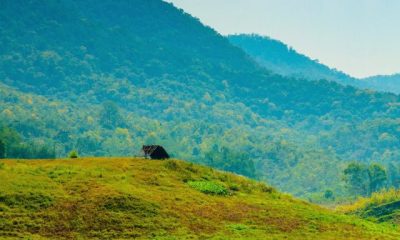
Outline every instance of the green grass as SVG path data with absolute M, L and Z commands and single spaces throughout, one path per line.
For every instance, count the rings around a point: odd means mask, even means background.
M 266 185 L 243 177 L 176 160 L 158 161 L 135 158 L 80 158 L 57 160 L 0 160 L 0 239 L 24 238 L 29 239 L 215 239 L 400 239 L 400 233 L 395 225 L 374 223 L 331 211 L 293 198 L 281 193 Z
M 210 181 L 191 181 L 187 184 L 191 187 L 197 190 L 206 194 L 217 195 L 219 195 L 223 196 L 228 195 L 229 192 L 228 191 L 224 186 L 218 183 Z

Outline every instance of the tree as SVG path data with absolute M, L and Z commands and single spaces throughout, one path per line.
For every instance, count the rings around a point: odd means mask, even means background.
M 72 150 L 69 154 L 68 157 L 72 159 L 77 158 L 78 158 L 78 152 L 76 150 Z
M 400 187 L 400 173 L 398 168 L 395 164 L 391 163 L 389 163 L 386 168 L 387 170 L 387 176 L 388 178 L 387 183 L 388 187 L 392 187 L 396 188 L 396 189 Z
M 324 194 L 324 198 L 328 200 L 335 200 L 335 198 L 334 194 L 332 190 L 328 189 L 329 190 L 326 190 Z
M 208 165 L 224 170 L 247 176 L 247 177 L 256 178 L 256 172 L 254 163 L 252 159 L 246 153 L 236 151 L 226 147 L 219 149 L 217 145 L 215 145 L 211 148 L 213 149 L 204 155 L 208 162 Z
M 387 181 L 387 175 L 386 171 L 383 166 L 382 166 L 378 164 L 371 164 L 368 169 L 369 179 L 370 193 L 378 191 L 382 189 L 385 185 Z
M 111 129 L 118 127 L 122 127 L 126 124 L 124 124 L 124 120 L 117 105 L 110 101 L 108 101 L 103 104 L 103 108 L 100 113 L 100 121 L 102 125 L 106 128 Z
M 369 175 L 367 167 L 363 164 L 357 163 L 350 163 L 344 171 L 344 179 L 347 184 L 349 189 L 353 194 L 358 195 L 367 196 L 369 193 L 369 186 L 370 188 L 369 179 Z
M 1 139 L 0 142 L 0 159 L 4 159 L 6 157 L 5 154 L 6 156 L 6 151 L 5 144 Z

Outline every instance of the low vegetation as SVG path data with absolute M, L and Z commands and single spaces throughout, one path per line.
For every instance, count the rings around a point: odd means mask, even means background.
M 177 160 L 160 161 L 135 158 L 77 158 L 79 159 L 47 160 L 1 160 L 0 180 L 0 238 L 55 239 L 114 239 L 259 239 L 400 239 L 400 232 L 391 224 L 378 224 L 330 211 L 280 193 L 266 185 L 240 176 Z
M 350 214 L 356 215 L 369 220 L 376 222 L 389 222 L 393 223 L 400 224 L 400 190 L 390 189 L 379 192 L 376 192 L 371 195 L 371 197 L 361 197 L 355 202 L 351 204 L 338 207 L 338 210 L 345 213 Z
M 221 195 L 223 196 L 228 195 L 229 192 L 228 191 L 223 185 L 210 181 L 191 181 L 187 184 L 191 187 L 199 191 L 207 194 L 216 195 Z

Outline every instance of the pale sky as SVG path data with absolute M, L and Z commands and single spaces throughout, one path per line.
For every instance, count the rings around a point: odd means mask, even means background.
M 364 77 L 374 75 L 400 73 L 400 0 L 166 0 L 201 20 L 206 25 L 210 26 L 222 34 L 247 33 L 256 33 L 274 38 L 282 41 L 298 51 L 331 67 L 336 68 L 356 77 Z

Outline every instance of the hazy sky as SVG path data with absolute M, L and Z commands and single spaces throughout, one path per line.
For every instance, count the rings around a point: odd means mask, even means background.
M 357 77 L 362 77 L 380 74 L 390 74 L 400 72 L 400 0 L 166 0 L 198 18 L 205 24 L 212 27 L 222 34 L 243 33 L 256 33 L 274 38 L 283 41 L 298 51 L 305 54 L 314 59 L 318 59 L 323 63 Z

